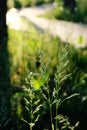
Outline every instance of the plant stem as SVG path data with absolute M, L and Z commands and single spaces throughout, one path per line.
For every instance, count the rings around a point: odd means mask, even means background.
M 48 86 L 48 99 L 49 103 L 50 115 L 51 126 L 51 130 L 54 130 L 53 120 L 52 113 L 52 107 L 51 102 L 52 98 L 51 100 L 50 90 Z
M 56 114 L 55 125 L 55 130 L 57 130 L 58 125 L 57 121 L 58 109 L 58 101 L 56 104 Z
M 51 129 L 54 130 L 54 127 L 52 117 L 52 109 L 50 105 L 50 113 L 51 125 Z
M 32 126 L 30 124 L 30 130 L 32 130 Z

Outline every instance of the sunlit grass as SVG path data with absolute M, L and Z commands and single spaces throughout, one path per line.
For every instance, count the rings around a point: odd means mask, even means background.
M 10 73 L 11 85 L 17 86 L 18 87 L 22 87 L 25 81 L 25 78 L 27 74 L 34 72 L 38 72 L 39 68 L 39 66 L 37 66 L 37 61 L 39 61 L 38 48 L 40 48 L 42 52 L 43 50 L 44 56 L 42 59 L 44 64 L 48 62 L 47 61 L 51 60 L 51 61 L 47 69 L 47 70 L 50 74 L 54 74 L 56 68 L 58 55 L 59 49 L 61 53 L 60 46 L 62 46 L 62 42 L 58 39 L 60 38 L 54 38 L 47 33 L 48 32 L 42 33 L 37 31 L 34 26 L 33 27 L 31 23 L 27 23 L 27 22 L 24 18 L 24 20 L 28 26 L 27 30 L 21 31 L 10 29 L 8 27 L 8 33 L 9 37 L 8 42 L 9 58 L 10 64 Z M 81 106 L 80 110 L 82 111 L 83 109 L 82 107 L 85 100 L 86 99 L 87 99 L 87 75 L 87 50 L 86 48 L 82 49 L 75 50 L 75 49 L 71 47 L 70 53 L 69 55 L 71 59 L 70 60 L 70 68 L 66 68 L 72 73 L 72 77 L 67 81 L 63 82 L 62 93 L 61 91 L 62 98 L 65 98 L 69 94 L 73 92 L 81 92 L 82 95 L 81 96 L 78 100 L 72 103 L 72 101 L 66 103 L 66 107 L 72 112 L 72 108 L 73 110 L 75 106 L 74 103 L 77 103 L 78 105 L 78 101 Z M 14 119 L 18 118 L 18 121 L 22 114 L 21 98 L 25 95 L 22 95 L 25 93 L 21 92 L 18 92 L 19 89 L 17 89 L 15 93 L 12 88 L 12 90 L 14 93 L 12 96 L 11 102 L 12 108 L 12 112 L 14 116 Z M 42 85 L 45 81 L 40 79 L 40 77 L 37 79 L 33 79 L 32 82 L 33 85 L 35 90 L 38 90 Z M 49 76 L 49 75 L 47 72 L 47 81 Z M 63 109 L 66 109 L 64 105 Z M 60 57 L 62 58 L 62 54 Z M 16 107 L 13 106 L 17 105 L 16 106 Z M 16 113 L 17 115 L 14 114 Z
M 49 3 L 54 1 L 52 0 L 8 0 L 8 6 L 9 8 L 14 7 L 18 8 L 31 6 L 40 5 L 46 3 L 44 4 Z
M 43 33 L 41 33 L 35 29 L 35 27 L 30 23 L 28 23 L 28 29 L 24 31 L 20 31 L 16 30 L 8 29 L 9 38 L 8 42 L 8 46 L 10 58 L 10 64 L 11 62 L 10 72 L 12 85 L 14 83 L 20 83 L 21 78 L 23 79 L 26 74 L 27 73 L 31 71 L 37 71 L 36 62 L 36 60 L 39 60 L 38 53 L 38 48 L 39 48 L 45 52 L 45 55 L 43 60 L 44 62 L 47 61 L 45 60 L 50 58 L 52 60 L 52 64 L 50 65 L 49 70 L 52 71 L 51 69 L 52 67 L 55 68 L 57 55 L 58 49 L 59 39 L 57 38 L 52 38 L 47 32 Z
M 87 13 L 86 9 L 82 8 L 83 10 L 83 11 L 82 13 L 81 8 L 80 10 L 78 6 L 79 6 L 78 4 L 76 12 L 72 13 L 70 11 L 68 8 L 66 9 L 63 8 L 63 6 L 58 6 L 53 10 L 43 15 L 43 17 L 50 19 L 54 19 L 61 20 L 70 21 L 79 23 L 82 22 L 80 23 L 85 23 L 86 25 L 87 21 L 87 18 L 86 13 Z

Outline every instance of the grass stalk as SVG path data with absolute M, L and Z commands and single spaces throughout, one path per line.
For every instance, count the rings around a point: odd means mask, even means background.
M 56 116 L 54 117 L 57 117 L 58 113 L 58 101 L 56 104 Z M 55 120 L 55 130 L 57 130 L 58 127 L 57 118 Z
M 53 120 L 52 115 L 52 109 L 50 104 L 50 115 L 51 125 L 51 129 L 54 130 Z
M 30 130 L 32 130 L 32 125 L 30 125 Z

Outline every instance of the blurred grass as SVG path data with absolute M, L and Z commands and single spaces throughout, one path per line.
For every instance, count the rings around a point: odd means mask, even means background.
M 83 15 L 79 10 L 74 13 L 71 14 L 70 10 L 69 9 L 65 9 L 62 7 L 56 7 L 54 10 L 49 12 L 44 15 L 45 18 L 54 19 L 56 19 L 68 21 L 80 23 L 80 22 L 85 23 L 87 23 L 87 18 L 86 13 L 85 11 Z
M 53 2 L 53 0 L 8 0 L 8 8 L 12 8 L 13 7 L 17 8 L 26 7 L 38 5 L 42 5 L 41 4 Z
M 49 32 L 41 33 L 35 29 L 31 23 L 28 23 L 28 29 L 25 31 L 20 31 L 9 29 L 8 30 L 9 37 L 8 44 L 10 58 L 11 66 L 10 70 L 11 80 L 12 83 L 16 83 L 20 84 L 21 77 L 23 80 L 25 76 L 28 72 L 32 71 L 36 71 L 37 70 L 36 65 L 36 60 L 38 60 L 39 56 L 37 55 L 38 49 L 39 48 L 44 51 L 45 57 L 43 60 L 45 63 L 45 59 L 47 59 L 47 58 L 52 60 L 52 63 L 49 68 L 49 71 L 53 71 L 52 70 L 51 68 L 55 68 L 57 55 L 58 51 L 59 38 L 57 38 L 53 39 L 52 36 L 51 36 L 47 33 Z
M 69 8 L 64 8 L 63 5 L 63 1 L 59 2 L 61 1 L 57 1 L 57 3 L 58 3 L 56 8 L 53 10 L 45 14 L 44 17 L 51 19 L 57 19 L 62 20 L 75 22 L 79 23 L 82 22 L 80 23 L 85 23 L 86 25 L 87 21 L 87 14 L 86 16 L 87 12 L 87 1 L 85 0 L 82 1 L 80 0 L 77 1 L 76 11 L 72 13 L 71 13 Z
M 50 60 L 51 62 L 51 64 L 49 64 L 48 71 L 49 72 L 52 74 L 54 74 L 56 63 L 57 65 L 57 55 L 60 50 L 61 52 L 60 48 L 64 46 L 60 40 L 59 38 L 54 38 L 51 36 L 50 36 L 48 32 L 42 33 L 34 27 L 31 23 L 27 22 L 27 20 L 23 19 L 24 23 L 27 24 L 27 30 L 21 31 L 19 31 L 8 28 L 8 37 L 9 35 L 8 44 L 9 57 L 10 67 L 10 77 L 11 85 L 15 87 L 21 88 L 23 85 L 25 81 L 25 78 L 29 72 L 38 72 L 39 68 L 36 64 L 36 61 L 39 60 L 38 52 L 38 48 L 39 48 L 43 51 L 44 55 L 43 61 L 45 64 L 45 62 Z M 72 77 L 71 77 L 61 85 L 65 86 L 63 88 L 62 86 L 61 94 L 60 94 L 62 98 L 64 98 L 69 95 L 75 92 L 80 93 L 80 97 L 75 100 L 71 100 L 64 103 L 62 109 L 60 110 L 64 110 L 63 112 L 75 115 L 78 120 L 78 115 L 82 116 L 85 112 L 87 114 L 86 108 L 84 112 L 84 104 L 87 104 L 87 48 L 80 48 L 76 50 L 75 48 L 70 45 L 70 61 L 69 68 L 67 68 L 70 73 L 72 73 Z M 15 94 L 13 94 L 11 100 L 12 108 L 12 112 L 15 119 L 16 119 L 16 117 L 13 109 L 15 104 L 17 108 L 14 108 L 17 110 L 15 110 L 19 117 L 17 117 L 18 119 L 21 115 L 22 108 L 21 103 L 21 94 L 23 97 L 23 93 L 16 90 Z M 75 114 L 76 110 L 78 110 L 78 113 Z M 80 112 L 84 113 L 81 115 L 80 114 Z M 87 106 L 85 106 L 86 107 L 87 109 Z M 17 105 L 16 103 L 17 101 Z
M 50 70 L 47 70 L 51 72 L 55 71 L 55 67 L 57 63 L 57 57 L 58 51 L 59 51 L 61 46 L 65 46 L 63 45 L 59 38 L 54 38 L 47 32 L 40 32 L 40 30 L 38 30 L 29 22 L 23 18 L 24 23 L 27 24 L 27 30 L 21 31 L 14 30 L 12 29 L 8 29 L 8 36 L 9 34 L 8 44 L 9 54 L 11 66 L 10 68 L 11 82 L 13 83 L 15 82 L 16 84 L 16 79 L 19 84 L 21 80 L 21 78 L 24 79 L 24 78 L 28 72 L 33 71 L 38 71 L 37 65 L 36 64 L 36 60 L 39 60 L 38 52 L 38 48 L 39 48 L 43 51 L 45 56 L 44 57 L 43 62 L 45 62 L 47 58 L 49 62 L 49 60 L 50 58 L 51 62 L 51 63 L 48 69 Z M 71 49 L 71 69 L 74 65 L 74 68 L 79 68 L 81 71 L 81 68 L 84 73 L 86 72 L 86 67 L 83 68 L 84 65 L 85 67 L 87 63 L 87 50 L 86 48 L 82 49 L 76 49 L 70 45 Z M 74 72 L 75 69 L 72 71 Z
M 87 14 L 86 16 L 87 12 L 87 1 L 85 0 L 76 0 L 76 11 L 73 13 L 71 13 L 69 8 L 65 9 L 63 7 L 63 0 L 55 0 L 55 2 L 56 2 L 58 6 L 52 11 L 46 14 L 45 17 L 49 18 L 53 18 L 69 21 L 78 22 L 87 23 Z M 42 4 L 47 3 L 54 2 L 54 0 L 8 0 L 8 8 L 13 8 L 11 7 L 19 8 L 33 6 Z

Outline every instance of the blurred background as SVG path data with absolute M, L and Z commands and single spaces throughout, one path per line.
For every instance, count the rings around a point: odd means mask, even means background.
M 40 5 L 44 3 L 49 3 L 56 2 L 57 6 L 57 11 L 56 9 L 55 14 L 56 16 L 55 17 L 57 18 L 64 17 L 60 19 L 70 20 L 68 19 L 70 19 L 77 22 L 87 22 L 87 15 L 86 17 L 87 9 L 87 4 L 86 0 L 81 1 L 83 0 L 8 0 L 8 8 L 12 8 L 13 7 L 18 8 L 32 6 L 36 5 Z M 71 12 L 75 12 L 76 14 L 74 16 L 70 14 L 70 10 Z M 69 15 L 69 17 L 66 16 Z
M 54 74 L 56 70 L 56 67 L 58 63 L 58 55 L 68 42 L 69 44 L 69 55 L 68 57 L 69 61 L 69 65 L 65 68 L 68 73 L 73 73 L 69 78 L 62 82 L 61 87 L 59 94 L 59 99 L 63 100 L 64 99 L 74 93 L 79 93 L 79 96 L 74 97 L 69 100 L 64 101 L 59 108 L 58 112 L 65 117 L 67 116 L 68 120 L 71 124 L 65 124 L 59 125 L 59 130 L 86 130 L 87 126 L 87 66 L 87 0 L 9 0 L 5 1 L 6 5 L 1 2 L 1 7 L 3 7 L 3 10 L 0 10 L 0 14 L 1 18 L 0 23 L 5 23 L 0 25 L 1 29 L 0 30 L 0 73 L 0 130 L 28 130 L 29 126 L 22 120 L 22 118 L 27 119 L 25 120 L 30 121 L 27 113 L 25 108 L 26 104 L 25 105 L 24 97 L 29 97 L 23 90 L 23 85 L 28 86 L 25 80 L 29 73 L 33 72 L 37 74 L 40 70 L 40 57 L 38 51 L 38 47 L 42 51 L 44 55 L 42 59 L 43 64 L 47 64 L 50 58 L 50 63 L 47 69 L 47 77 L 50 77 L 50 85 L 51 89 L 55 86 L 54 79 Z M 47 105 L 43 100 L 43 97 L 40 92 L 41 85 L 39 82 L 40 79 L 36 78 L 33 86 L 40 87 L 36 95 L 37 100 L 39 97 L 43 103 L 43 108 L 46 111 L 41 110 L 40 112 L 41 116 L 39 121 L 36 124 L 33 129 L 36 130 L 44 130 L 48 129 L 51 130 L 49 123 L 50 121 L 48 117 L 49 113 L 49 109 Z M 78 122 L 80 123 L 75 127 L 74 125 Z M 62 129 L 62 125 L 68 126 Z M 4 17 L 4 22 L 1 21 Z M 60 58 L 63 56 L 61 53 Z M 53 113 L 55 115 L 54 110 Z

